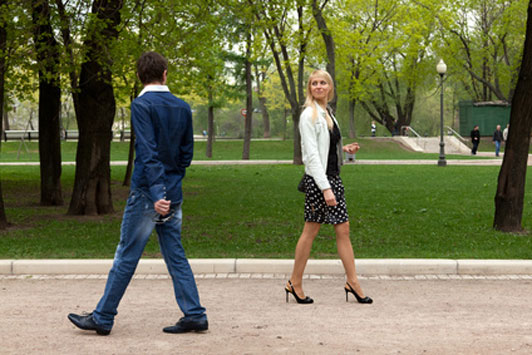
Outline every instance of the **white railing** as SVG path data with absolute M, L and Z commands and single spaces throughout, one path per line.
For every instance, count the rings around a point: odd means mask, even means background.
M 412 127 L 408 125 L 403 125 L 405 126 L 401 126 L 401 130 L 400 131 L 402 135 L 408 136 L 409 134 L 409 132 L 411 132 L 418 138 L 422 138 Z
M 470 142 L 470 141 L 461 136 L 458 132 L 449 126 L 445 126 L 445 127 L 448 131 L 448 135 L 453 135 L 458 138 L 461 142 L 465 144 L 466 146 L 471 147 Z
M 400 133 L 403 136 L 409 137 L 410 136 L 410 132 L 414 134 L 416 140 L 415 142 L 417 146 L 421 147 L 421 149 L 424 149 L 425 144 L 422 139 L 421 135 L 410 126 L 408 125 L 401 126 Z

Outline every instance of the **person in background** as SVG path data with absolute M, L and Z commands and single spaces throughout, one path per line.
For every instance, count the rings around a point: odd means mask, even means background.
M 470 134 L 472 141 L 472 152 L 471 150 L 472 155 L 476 155 L 477 154 L 478 146 L 480 142 L 480 135 L 479 126 L 477 125 L 476 124 Z
M 503 138 L 504 142 L 506 142 L 508 138 L 509 126 L 509 125 L 508 123 L 506 127 L 503 131 Z
M 493 135 L 493 141 L 495 145 L 495 154 L 498 158 L 499 157 L 500 147 L 501 147 L 501 143 L 503 140 L 503 134 L 501 130 L 501 126 L 499 125 L 497 125 Z
M 307 86 L 305 108 L 301 114 L 299 125 L 303 162 L 305 166 L 304 184 L 305 190 L 304 228 L 296 246 L 294 264 L 292 274 L 285 286 L 286 298 L 287 302 L 291 293 L 298 303 L 305 304 L 313 303 L 313 299 L 304 294 L 302 286 L 303 273 L 308 260 L 313 242 L 319 231 L 322 224 L 334 224 L 338 252 L 346 273 L 346 281 L 344 287 L 347 302 L 349 293 L 353 294 L 359 303 L 373 303 L 372 299 L 364 295 L 356 274 L 353 249 L 350 238 L 350 227 L 345 198 L 343 183 L 339 175 L 342 162 L 342 151 L 354 154 L 360 149 L 358 143 L 353 143 L 343 146 L 341 134 L 337 121 L 328 107 L 328 103 L 334 98 L 334 85 L 331 77 L 327 71 L 317 70 L 310 75 Z
M 193 156 L 193 134 L 191 109 L 187 103 L 171 94 L 166 84 L 168 62 L 163 56 L 155 52 L 145 52 L 137 61 L 137 74 L 144 87 L 139 96 L 131 103 L 131 120 L 136 136 L 135 148 L 136 154 L 134 171 L 131 182 L 131 188 L 122 220 L 120 240 L 116 250 L 112 268 L 109 273 L 103 296 L 92 313 L 85 315 L 69 314 L 68 319 L 80 329 L 96 331 L 100 335 L 108 335 L 113 326 L 119 303 L 132 277 L 153 229 L 157 232 L 160 248 L 173 282 L 175 299 L 184 315 L 175 325 L 162 329 L 168 333 L 181 333 L 193 331 L 204 331 L 208 329 L 208 323 L 204 308 L 201 306 L 194 277 L 181 242 L 182 204 L 182 180 Z
M 376 135 L 376 126 L 375 121 L 372 121 L 371 126 L 371 137 L 375 137 Z

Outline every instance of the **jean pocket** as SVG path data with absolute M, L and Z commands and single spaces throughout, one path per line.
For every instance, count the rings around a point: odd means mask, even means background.
M 139 191 L 135 190 L 134 190 L 129 193 L 126 205 L 129 206 L 133 206 L 135 203 L 139 198 L 141 194 Z

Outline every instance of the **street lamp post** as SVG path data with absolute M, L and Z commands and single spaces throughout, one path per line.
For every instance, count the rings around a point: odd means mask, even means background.
M 440 61 L 437 65 L 436 69 L 440 77 L 440 90 L 441 88 L 440 100 L 440 153 L 438 161 L 438 166 L 446 166 L 447 164 L 445 159 L 444 144 L 445 146 L 444 140 L 444 136 L 443 113 L 443 78 L 446 72 L 447 68 L 446 64 L 444 62 L 441 58 Z

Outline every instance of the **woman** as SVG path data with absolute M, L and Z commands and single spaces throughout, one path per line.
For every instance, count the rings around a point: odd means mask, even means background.
M 356 275 L 353 251 L 349 235 L 349 223 L 342 181 L 339 176 L 340 168 L 342 161 L 342 152 L 356 153 L 360 147 L 357 142 L 342 147 L 341 134 L 336 120 L 327 107 L 328 102 L 334 97 L 334 88 L 331 76 L 326 71 L 316 70 L 311 75 L 308 81 L 305 108 L 300 117 L 299 128 L 301 136 L 301 146 L 305 170 L 304 183 L 306 192 L 305 203 L 305 226 L 296 247 L 293 272 L 285 287 L 287 302 L 289 292 L 293 295 L 297 302 L 305 304 L 313 303 L 313 299 L 305 296 L 302 287 L 303 273 L 311 250 L 312 244 L 323 223 L 334 225 L 337 241 L 337 249 L 345 270 L 347 278 L 344 288 L 348 301 L 348 293 L 352 293 L 359 303 L 372 303 L 372 299 L 364 296 Z

